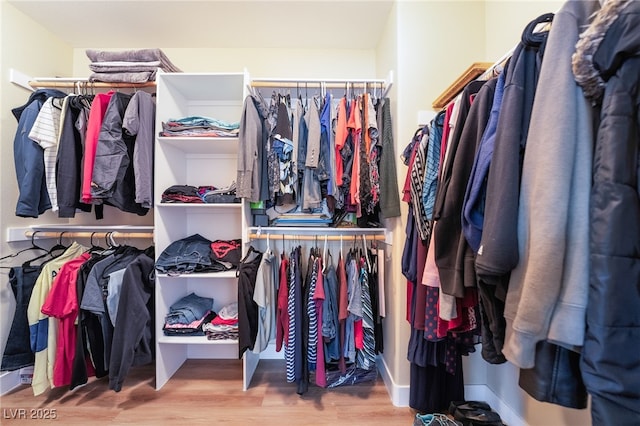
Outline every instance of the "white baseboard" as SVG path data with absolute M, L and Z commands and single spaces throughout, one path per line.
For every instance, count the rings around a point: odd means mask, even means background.
M 465 400 L 475 400 L 486 401 L 493 409 L 499 413 L 504 423 L 509 426 L 528 426 L 528 424 L 523 418 L 496 395 L 487 385 L 479 384 L 473 385 L 465 385 Z M 409 406 L 410 392 L 408 385 L 399 385 L 394 382 L 391 376 L 383 357 L 378 357 L 378 369 L 382 377 L 392 402 L 394 406 L 403 407 Z
M 409 385 L 404 386 L 396 384 L 393 379 L 383 357 L 379 356 L 377 359 L 378 368 L 386 387 L 393 405 L 400 407 L 405 407 L 409 405 Z
M 17 371 L 13 371 L 0 373 L 0 395 L 4 395 L 17 387 L 21 385 L 19 370 Z

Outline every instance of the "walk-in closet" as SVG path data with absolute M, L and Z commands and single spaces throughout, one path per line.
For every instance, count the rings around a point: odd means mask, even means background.
M 0 190 L 0 275 L 1 423 L 119 424 L 412 425 L 556 426 L 640 424 L 638 362 L 627 350 L 639 345 L 638 294 L 638 158 L 637 87 L 626 83 L 637 77 L 638 48 L 624 36 L 638 23 L 635 2 L 591 0 L 507 1 L 255 1 L 141 2 L 0 0 Z

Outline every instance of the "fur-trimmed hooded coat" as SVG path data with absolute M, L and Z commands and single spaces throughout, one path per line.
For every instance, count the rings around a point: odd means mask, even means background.
M 573 59 L 573 68 L 576 79 L 594 106 L 597 133 L 594 147 L 593 178 L 590 207 L 590 284 L 588 296 L 587 327 L 582 354 L 581 370 L 588 391 L 592 397 L 592 421 L 594 425 L 635 425 L 640 424 L 640 297 L 640 119 L 639 114 L 640 92 L 640 1 L 609 1 L 605 3 L 579 41 Z

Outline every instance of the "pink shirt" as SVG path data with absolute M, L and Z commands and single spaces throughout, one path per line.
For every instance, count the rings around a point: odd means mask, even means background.
M 92 103 L 88 119 L 85 141 L 83 160 L 82 185 L 81 190 L 81 201 L 84 203 L 91 203 L 91 188 L 92 174 L 94 166 L 97 147 L 100 131 L 106 110 L 112 96 L 116 92 L 110 91 L 107 93 L 101 93 L 96 95 Z
M 53 282 L 52 287 L 41 309 L 43 314 L 59 319 L 57 340 L 56 355 L 53 370 L 53 385 L 57 387 L 66 386 L 71 383 L 72 371 L 76 348 L 76 322 L 79 310 L 76 285 L 79 267 L 91 257 L 87 252 L 65 263 L 60 269 Z
M 283 256 L 280 265 L 280 279 L 278 291 L 278 297 L 276 311 L 276 350 L 277 352 L 281 351 L 284 342 L 288 342 L 288 333 L 289 321 L 287 309 L 288 299 L 287 271 L 289 260 Z
M 346 104 L 347 100 L 343 97 L 338 105 L 337 118 L 337 122 L 335 130 L 335 142 L 336 164 L 336 182 L 337 186 L 341 186 L 343 182 L 343 163 L 341 155 L 341 151 L 345 144 L 348 133 L 346 111 Z

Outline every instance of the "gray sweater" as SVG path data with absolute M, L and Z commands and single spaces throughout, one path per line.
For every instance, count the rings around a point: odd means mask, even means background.
M 588 21 L 589 16 L 599 8 L 599 2 L 569 0 L 555 16 L 547 43 L 534 102 L 523 165 L 518 217 L 518 242 L 519 262 L 512 273 L 506 300 L 505 313 L 507 324 L 504 352 L 507 359 L 521 368 L 533 368 L 536 343 L 547 339 L 564 346 L 581 345 L 584 338 L 586 305 L 589 280 L 589 201 L 592 153 L 591 146 L 592 135 L 590 111 L 580 88 L 575 83 L 572 72 L 571 59 L 580 30 Z

